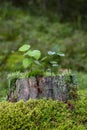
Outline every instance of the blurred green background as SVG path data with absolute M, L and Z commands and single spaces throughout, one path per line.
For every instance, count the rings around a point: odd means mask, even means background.
M 3 0 L 5 1 L 0 0 L 0 100 L 4 100 L 6 96 L 8 89 L 7 74 L 13 72 L 20 71 L 18 70 L 23 71 L 22 62 L 22 58 L 21 54 L 18 53 L 18 49 L 21 45 L 25 44 L 29 44 L 31 45 L 33 49 L 40 49 L 42 53 L 42 55 L 44 55 L 50 50 L 53 48 L 57 48 L 64 53 L 65 53 L 65 57 L 60 61 L 61 68 L 67 69 L 71 69 L 77 75 L 78 79 L 79 87 L 81 91 L 87 89 L 87 80 L 86 82 L 87 76 L 87 4 L 86 0 L 76 0 L 72 1 L 66 0 L 49 0 L 51 1 L 45 0 L 13 0 Z

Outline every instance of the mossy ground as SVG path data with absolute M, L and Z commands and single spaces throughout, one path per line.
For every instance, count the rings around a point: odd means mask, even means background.
M 68 101 L 72 104 L 70 105 L 74 105 L 74 107 L 72 109 L 68 107 L 68 105 L 63 103 L 63 102 L 56 101 L 43 99 L 39 99 L 41 100 L 30 100 L 26 102 L 21 101 L 16 103 L 2 102 L 0 104 L 0 129 L 3 130 L 18 130 L 16 129 L 23 130 L 43 130 L 47 129 L 52 130 L 52 129 L 62 130 L 86 130 L 87 128 L 87 110 L 86 112 L 87 104 L 86 99 L 82 100 L 77 101 L 79 102 Z

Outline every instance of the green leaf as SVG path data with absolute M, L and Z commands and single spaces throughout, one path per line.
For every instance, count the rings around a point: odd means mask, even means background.
M 57 67 L 59 65 L 55 63 L 56 64 L 52 64 L 53 67 Z
M 60 52 L 58 52 L 57 55 L 60 56 L 65 56 L 65 54 Z
M 47 58 L 47 56 L 46 56 L 42 58 L 41 61 L 45 61 Z
M 28 51 L 25 55 L 27 55 L 36 59 L 37 60 L 40 58 L 41 54 L 42 53 L 38 50 L 36 50 L 30 51 L 32 50 Z
M 23 60 L 23 64 L 24 68 L 25 68 L 29 67 L 32 63 L 33 62 L 32 59 L 26 58 Z
M 24 52 L 28 50 L 29 50 L 30 46 L 30 45 L 25 44 L 19 48 L 19 51 Z
M 55 61 L 50 61 L 51 64 L 57 64 L 57 62 Z
M 38 65 L 41 65 L 39 61 L 38 60 L 34 60 L 34 63 Z
M 48 51 L 48 55 L 52 55 L 56 54 L 56 53 L 52 51 Z
M 55 61 L 51 61 L 50 63 L 51 63 L 53 67 L 57 67 L 58 65 L 59 64 Z

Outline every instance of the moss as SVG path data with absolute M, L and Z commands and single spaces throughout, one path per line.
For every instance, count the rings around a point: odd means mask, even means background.
M 27 77 L 35 76 L 34 77 L 40 76 L 44 76 L 44 71 L 40 70 L 34 70 L 32 71 L 27 73 Z
M 0 129 L 3 130 L 46 130 L 44 129 L 51 130 L 77 130 L 86 130 L 87 126 L 86 121 L 87 123 L 87 118 L 86 104 L 87 106 L 86 100 L 82 101 L 75 102 L 73 103 L 74 107 L 74 109 L 73 110 L 69 110 L 67 106 L 67 104 L 65 104 L 62 102 L 50 100 L 42 99 L 38 100 L 30 100 L 26 102 L 21 101 L 16 103 L 2 102 L 0 104 Z M 84 101 L 84 105 L 83 103 Z M 80 118 L 77 118 L 78 117 Z
M 67 85 L 68 93 L 68 99 L 73 100 L 71 99 L 77 100 L 78 98 L 78 88 L 77 77 L 73 74 L 69 73 L 71 74 L 66 74 L 65 77 L 65 81 Z

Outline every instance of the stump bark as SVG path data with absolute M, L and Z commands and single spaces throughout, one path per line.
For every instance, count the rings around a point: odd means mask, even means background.
M 14 84 L 13 81 L 13 79 L 10 83 L 10 87 L 9 92 L 7 98 L 8 101 L 15 102 L 20 101 L 22 98 L 25 102 L 26 101 L 29 99 L 36 99 L 45 98 L 49 99 L 50 98 L 55 99 L 66 102 L 67 100 L 72 98 L 72 99 L 76 98 L 75 96 L 77 88 L 76 90 L 76 83 L 75 85 L 73 78 L 74 80 L 73 76 L 68 76 L 67 79 L 65 75 L 58 75 L 60 76 L 50 77 L 52 76 L 42 77 L 35 77 L 37 78 L 33 77 L 20 79 L 15 80 Z

